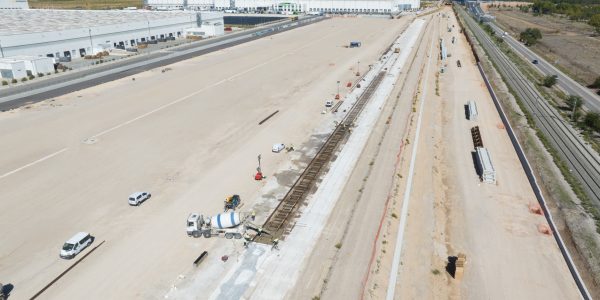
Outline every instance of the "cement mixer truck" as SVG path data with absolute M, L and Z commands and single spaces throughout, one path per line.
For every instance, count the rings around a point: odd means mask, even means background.
M 227 212 L 225 213 L 220 213 L 211 217 L 204 217 L 203 215 L 196 213 L 192 213 L 188 216 L 187 223 L 187 232 L 188 236 L 198 237 L 202 236 L 208 238 L 215 236 L 224 237 L 227 239 L 241 239 L 248 228 L 253 230 L 255 226 L 249 224 L 247 215 L 239 212 Z

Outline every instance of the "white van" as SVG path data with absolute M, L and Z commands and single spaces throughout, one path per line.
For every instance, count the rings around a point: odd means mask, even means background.
M 151 197 L 151 194 L 148 192 L 135 192 L 129 196 L 128 201 L 131 206 L 136 206 L 140 204 Z
M 277 153 L 278 153 L 285 149 L 285 145 L 282 143 L 277 143 L 279 144 L 274 144 L 272 148 L 272 152 Z
M 89 233 L 83 232 L 79 232 L 67 241 L 65 243 L 62 248 L 60 253 L 60 257 L 66 259 L 70 259 L 74 257 L 90 245 L 91 245 L 94 239 Z

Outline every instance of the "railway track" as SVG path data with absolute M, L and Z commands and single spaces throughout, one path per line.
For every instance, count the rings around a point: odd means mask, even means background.
M 518 96 L 531 114 L 537 126 L 568 166 L 573 175 L 580 181 L 587 195 L 600 210 L 600 160 L 597 154 L 589 148 L 571 125 L 565 121 L 562 117 L 537 90 L 535 86 L 523 75 L 504 53 L 499 50 L 488 35 L 470 18 L 464 18 L 485 49 L 508 84 Z
M 267 244 L 271 244 L 273 239 L 284 239 L 293 227 L 293 222 L 300 206 L 311 192 L 318 178 L 321 176 L 327 165 L 332 159 L 334 154 L 350 133 L 353 125 L 356 119 L 374 93 L 387 72 L 383 71 L 376 75 L 342 121 L 335 129 L 325 142 L 297 180 L 264 223 L 263 228 L 270 234 L 256 236 L 254 241 Z

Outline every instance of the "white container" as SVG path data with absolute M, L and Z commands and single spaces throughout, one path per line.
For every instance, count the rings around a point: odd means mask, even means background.
M 496 173 L 492 163 L 490 155 L 487 149 L 482 147 L 477 147 L 476 150 L 479 163 L 481 170 L 481 180 L 486 183 L 495 184 L 496 182 Z
M 228 213 L 224 213 L 218 214 L 212 217 L 211 220 L 211 224 L 212 228 L 222 229 L 235 227 L 241 224 L 242 219 L 240 214 L 235 212 L 230 212 Z

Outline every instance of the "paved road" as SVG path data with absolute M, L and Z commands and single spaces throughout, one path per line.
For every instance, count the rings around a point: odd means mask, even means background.
M 581 183 L 585 192 L 597 207 L 600 207 L 600 159 L 597 153 L 588 146 L 574 128 L 567 122 L 560 115 L 537 90 L 533 83 L 529 81 L 503 52 L 499 50 L 491 39 L 473 19 L 462 15 L 486 51 L 491 60 L 495 62 L 497 69 L 502 75 L 508 85 L 512 87 L 516 94 L 523 102 L 527 109 L 532 115 L 536 125 L 565 162 L 573 174 Z
M 219 38 L 204 41 L 134 57 L 125 60 L 88 69 L 70 73 L 28 84 L 0 90 L 0 112 L 22 106 L 29 103 L 34 103 L 86 88 L 132 75 L 155 68 L 168 65 L 200 55 L 230 47 L 270 35 L 313 23 L 325 19 L 322 17 L 310 17 L 295 21 L 287 21 L 236 33 Z
M 523 44 L 510 35 L 504 36 L 504 39 L 514 50 L 528 61 L 531 62 L 535 59 L 539 60 L 537 65 L 532 64 L 542 75 L 556 75 L 558 78 L 557 86 L 561 88 L 567 94 L 580 96 L 584 100 L 584 105 L 589 109 L 595 111 L 600 111 L 600 97 L 587 88 L 575 81 L 532 51 Z M 496 32 L 499 37 L 505 32 L 497 25 L 493 23 L 489 23 Z

